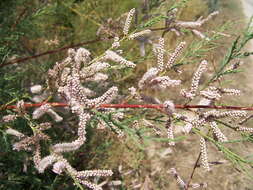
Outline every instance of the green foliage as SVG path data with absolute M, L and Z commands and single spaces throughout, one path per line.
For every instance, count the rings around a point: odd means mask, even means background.
M 220 77 L 224 75 L 235 73 L 239 72 L 240 71 L 236 68 L 227 70 L 225 70 L 229 65 L 233 64 L 233 61 L 235 61 L 241 58 L 245 58 L 253 54 L 253 52 L 248 52 L 243 49 L 250 40 L 253 39 L 253 33 L 252 22 L 252 18 L 251 20 L 248 25 L 248 26 L 243 33 L 241 38 L 240 36 L 235 39 L 224 58 L 220 63 L 216 73 L 214 74 L 208 83 L 209 84 Z M 235 65 L 237 64 L 235 63 L 234 63 Z
M 0 42 L 0 62 L 1 64 L 8 59 L 19 56 L 21 54 L 33 51 L 31 49 L 27 50 L 23 43 L 24 38 L 33 38 L 39 34 L 34 24 L 32 17 L 34 10 L 36 10 L 36 1 L 26 0 L 17 1 L 13 0 L 4 0 L 0 2 L 0 10 L 1 8 L 0 17 L 0 21 L 1 25 L 0 32 L 1 37 Z M 42 3 L 40 6 L 44 6 Z M 33 30 L 30 29 L 33 28 Z

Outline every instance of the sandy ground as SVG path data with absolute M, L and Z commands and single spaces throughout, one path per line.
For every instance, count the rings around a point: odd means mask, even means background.
M 246 17 L 247 21 L 251 20 L 250 19 L 253 15 L 253 0 L 241 0 L 242 4 L 243 11 Z M 248 46 L 249 50 L 253 51 L 253 40 L 250 44 L 249 48 Z M 252 26 L 253 28 L 253 23 Z
M 243 9 L 244 13 L 248 20 L 249 20 L 252 15 L 253 17 L 253 1 L 251 0 L 241 0 L 243 7 Z

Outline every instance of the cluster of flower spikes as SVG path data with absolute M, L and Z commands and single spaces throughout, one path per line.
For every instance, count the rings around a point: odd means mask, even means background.
M 209 40 L 210 40 L 202 31 L 201 27 L 207 22 L 215 16 L 219 14 L 219 12 L 217 11 L 213 12 L 210 14 L 205 18 L 201 17 L 195 21 L 185 21 L 177 20 L 176 17 L 177 9 L 173 9 L 167 13 L 168 18 L 166 22 L 166 26 L 170 28 L 170 31 L 174 32 L 177 36 L 181 36 L 183 34 L 181 31 L 182 29 L 186 29 L 191 31 L 193 34 L 202 39 Z M 221 35 L 227 36 L 227 34 L 219 33 Z
M 118 88 L 114 86 L 109 89 L 102 95 L 96 98 L 92 98 L 96 93 L 90 89 L 83 86 L 83 83 L 104 81 L 108 78 L 106 74 L 102 73 L 103 70 L 107 69 L 111 66 L 107 61 L 115 62 L 119 64 L 123 67 L 128 67 L 132 68 L 136 66 L 134 63 L 125 59 L 115 51 L 113 49 L 120 47 L 119 37 L 115 36 L 112 46 L 109 50 L 105 51 L 104 55 L 93 60 L 90 59 L 90 52 L 84 48 L 80 48 L 75 52 L 72 48 L 68 52 L 68 56 L 62 63 L 58 63 L 48 72 L 49 76 L 48 85 L 54 89 L 58 89 L 58 93 L 66 100 L 73 113 L 77 114 L 79 118 L 78 131 L 78 138 L 72 142 L 55 144 L 51 147 L 52 153 L 40 160 L 39 148 L 36 149 L 35 158 L 35 164 L 40 172 L 43 172 L 49 165 L 53 164 L 53 172 L 60 173 L 65 169 L 70 175 L 75 176 L 80 183 L 85 185 L 90 188 L 97 190 L 102 188 L 100 186 L 93 184 L 86 180 L 87 177 L 94 176 L 108 176 L 112 175 L 112 170 L 100 170 L 84 171 L 78 172 L 64 159 L 61 153 L 76 150 L 85 142 L 85 133 L 86 135 L 85 127 L 87 122 L 91 119 L 92 115 L 88 110 L 95 108 L 99 111 L 106 112 L 111 112 L 112 110 L 98 108 L 102 104 L 110 103 L 117 96 Z M 123 31 L 124 35 L 127 35 L 129 31 L 130 25 L 135 9 L 131 9 L 127 17 Z M 123 113 L 117 113 L 112 115 L 112 118 L 116 120 L 123 117 Z M 138 36 L 145 34 L 146 32 L 130 35 L 129 39 L 132 39 Z M 112 129 L 120 136 L 124 136 L 122 132 L 116 127 Z M 99 128 L 104 128 L 105 124 L 103 120 L 99 120 Z
M 90 59 L 90 52 L 84 48 L 80 48 L 76 51 L 71 48 L 68 53 L 70 55 L 61 63 L 57 63 L 53 69 L 49 71 L 49 79 L 48 83 L 55 86 L 60 94 L 67 102 L 73 113 L 78 115 L 79 119 L 78 130 L 78 138 L 72 142 L 60 143 L 56 144 L 51 147 L 52 152 L 50 155 L 38 160 L 36 164 L 39 172 L 43 172 L 49 165 L 53 164 L 53 171 L 60 174 L 65 169 L 72 176 L 76 177 L 81 184 L 83 184 L 92 189 L 102 189 L 101 187 L 86 180 L 87 177 L 94 176 L 108 176 L 112 175 L 112 170 L 100 170 L 84 171 L 78 172 L 63 158 L 62 153 L 76 150 L 85 143 L 86 137 L 86 132 L 85 128 L 88 121 L 91 119 L 92 115 L 89 111 L 91 109 L 98 108 L 102 104 L 106 104 L 112 102 L 116 97 L 118 93 L 118 88 L 114 86 L 110 88 L 101 96 L 93 98 L 96 93 L 90 89 L 83 86 L 84 83 L 104 81 L 108 78 L 106 74 L 102 73 L 102 71 L 110 67 L 110 63 L 104 62 L 108 60 L 116 62 L 126 67 L 134 67 L 135 64 L 126 60 L 115 52 L 111 50 L 107 50 L 104 55 L 104 56 L 99 59 L 93 60 Z
M 50 128 L 51 127 L 51 123 L 47 122 L 43 122 L 45 123 L 41 123 L 36 126 L 32 125 L 34 134 L 33 136 L 28 136 L 12 128 L 8 128 L 5 132 L 18 138 L 20 140 L 19 141 L 13 144 L 13 150 L 21 151 L 22 150 L 28 151 L 32 151 L 32 146 L 38 145 L 41 140 L 50 140 L 50 137 L 43 132 L 45 130 Z M 17 105 L 16 114 L 10 114 L 2 117 L 1 122 L 6 123 L 11 122 L 17 119 L 17 118 L 26 116 L 25 108 L 23 99 L 22 101 L 18 101 Z
M 166 64 L 164 64 L 164 56 L 165 52 L 164 45 L 164 39 L 160 37 L 158 46 L 154 46 L 154 51 L 157 57 L 157 67 L 153 67 L 148 70 L 143 76 L 138 83 L 138 88 L 139 90 L 143 90 L 148 87 L 148 88 L 161 89 L 165 89 L 169 87 L 178 86 L 181 82 L 180 80 L 173 80 L 168 76 L 161 76 L 160 74 L 165 70 L 173 66 L 176 60 L 176 59 L 181 53 L 185 44 L 185 42 L 180 43 L 176 49 L 171 55 L 168 60 Z
M 184 113 L 175 112 L 175 106 L 172 100 L 168 100 L 163 103 L 165 112 L 169 117 L 165 125 L 167 132 L 167 137 L 172 140 L 168 143 L 171 147 L 175 145 L 174 136 L 174 129 L 176 124 L 172 122 L 180 120 L 185 124 L 182 126 L 176 126 L 182 128 L 182 132 L 189 134 L 193 128 L 197 128 L 199 130 L 208 131 L 205 129 L 209 129 L 213 132 L 214 138 L 221 142 L 225 142 L 229 139 L 223 134 L 216 121 L 217 119 L 230 118 L 243 118 L 247 117 L 246 111 L 221 111 L 213 110 L 204 112 L 202 109 L 194 110 L 187 110 L 192 114 L 186 114 L 184 109 Z M 166 70 L 172 68 L 185 45 L 185 42 L 181 42 L 170 56 L 166 64 L 164 64 L 164 55 L 166 51 L 164 48 L 164 38 L 159 38 L 159 45 L 154 48 L 154 52 L 157 58 L 157 67 L 153 67 L 147 70 L 139 81 L 137 89 L 134 87 L 128 88 L 132 96 L 139 101 L 146 102 L 141 93 L 147 88 L 162 90 L 181 85 L 181 81 L 172 79 L 168 76 L 164 76 Z M 216 101 L 221 99 L 225 95 L 235 96 L 240 95 L 240 90 L 234 89 L 215 87 L 217 86 L 209 86 L 205 89 L 199 91 L 200 78 L 207 69 L 208 62 L 204 60 L 200 62 L 200 63 L 192 78 L 190 89 L 181 89 L 180 95 L 185 98 L 188 103 L 194 99 L 199 99 L 200 97 L 199 105 L 214 105 Z M 200 144 L 201 164 L 205 170 L 209 171 L 210 169 L 207 152 L 206 139 L 200 136 Z M 251 128 L 239 127 L 234 128 L 239 131 L 249 132 L 253 131 Z M 152 124 L 149 121 L 148 125 L 153 128 L 156 134 L 163 135 L 154 128 Z M 158 99 L 155 103 L 161 103 Z
M 99 108 L 101 104 L 106 104 L 112 102 L 116 97 L 118 93 L 118 88 L 114 86 L 108 89 L 105 93 L 98 97 L 94 91 L 86 87 L 85 84 L 92 82 L 99 82 L 104 81 L 109 77 L 102 72 L 112 66 L 107 61 L 119 63 L 122 67 L 134 68 L 136 64 L 123 58 L 115 49 L 121 46 L 119 37 L 115 36 L 114 41 L 111 48 L 109 49 L 101 56 L 92 60 L 90 55 L 92 54 L 86 48 L 73 49 L 69 49 L 67 58 L 61 62 L 55 64 L 53 68 L 48 71 L 48 78 L 47 83 L 49 89 L 60 97 L 65 101 L 72 112 L 77 115 L 79 119 L 77 135 L 77 139 L 71 142 L 58 143 L 50 146 L 50 154 L 42 158 L 41 155 L 41 151 L 40 140 L 50 140 L 50 137 L 43 132 L 43 131 L 51 127 L 51 123 L 43 123 L 33 126 L 34 136 L 29 137 L 13 129 L 8 129 L 6 132 L 19 138 L 21 140 L 13 145 L 14 149 L 18 150 L 27 150 L 35 152 L 33 158 L 35 166 L 41 174 L 43 173 L 48 166 L 53 165 L 53 171 L 58 174 L 65 172 L 75 178 L 80 183 L 92 189 L 101 190 L 102 187 L 88 181 L 87 178 L 97 176 L 110 176 L 113 174 L 111 170 L 92 170 L 78 171 L 70 165 L 70 163 L 63 157 L 63 153 L 77 150 L 86 142 L 86 125 L 93 116 L 95 114 L 89 110 L 96 109 L 101 112 L 113 112 L 113 110 Z M 57 122 L 61 122 L 62 118 L 57 113 L 52 110 L 52 106 L 46 103 L 33 111 L 32 118 L 36 120 L 41 118 L 44 114 L 48 114 Z M 149 30 L 131 34 L 127 37 L 130 27 L 131 21 L 135 11 L 133 8 L 128 14 L 123 31 L 124 35 L 130 40 L 150 32 Z M 17 108 L 18 114 L 5 116 L 2 120 L 5 122 L 14 121 L 17 117 L 21 117 L 26 114 L 25 109 L 24 102 L 18 102 Z M 32 93 L 41 93 L 41 86 L 36 86 L 31 89 Z M 114 112 L 112 118 L 116 120 L 123 117 L 122 113 Z M 116 127 L 112 128 L 121 138 L 124 134 Z M 101 119 L 99 128 L 105 128 L 105 123 Z M 38 98 L 34 98 L 36 103 Z
M 190 133 L 193 128 L 197 128 L 200 130 L 207 131 L 209 128 L 213 133 L 214 137 L 220 142 L 225 142 L 229 140 L 222 132 L 217 124 L 217 119 L 233 118 L 231 119 L 238 118 L 246 118 L 248 114 L 244 111 L 221 111 L 213 110 L 204 112 L 202 109 L 200 109 L 196 111 L 195 110 L 191 110 L 194 114 L 194 116 L 187 117 L 187 115 L 182 115 L 175 112 L 175 118 L 180 119 L 186 123 L 183 127 L 183 131 L 186 133 Z M 186 98 L 189 102 L 195 98 L 200 97 L 199 105 L 215 105 L 215 102 L 221 99 L 225 95 L 236 96 L 240 95 L 240 90 L 235 89 L 221 88 L 213 86 L 208 86 L 207 89 L 202 90 L 198 91 L 201 76 L 207 69 L 207 61 L 202 61 L 193 76 L 190 89 L 189 90 L 181 89 L 181 95 Z M 211 169 L 209 165 L 208 160 L 206 141 L 204 137 L 200 137 L 200 151 L 201 157 L 200 157 L 203 168 L 208 171 Z M 252 131 L 247 127 L 245 131 L 243 127 L 237 127 L 234 129 L 248 132 Z
M 104 80 L 106 77 L 96 77 L 102 73 L 98 72 L 111 66 L 107 63 L 96 62 L 89 64 L 89 55 L 90 55 L 89 51 L 83 48 L 81 48 L 76 51 L 72 49 L 69 52 L 69 56 L 61 63 L 56 64 L 53 69 L 49 70 L 49 77 L 48 84 L 57 89 L 58 93 L 66 100 L 72 112 L 77 115 L 79 119 L 77 135 L 77 139 L 71 142 L 58 143 L 50 146 L 50 155 L 41 158 L 41 151 L 40 140 L 50 140 L 50 137 L 43 132 L 43 131 L 51 127 L 51 123 L 44 123 L 34 126 L 34 135 L 30 137 L 23 134 L 13 129 L 7 129 L 7 133 L 18 137 L 21 140 L 13 145 L 13 150 L 19 150 L 34 151 L 34 163 L 39 172 L 43 173 L 48 166 L 53 165 L 53 171 L 58 174 L 65 172 L 75 178 L 80 183 L 92 189 L 98 190 L 102 189 L 100 186 L 92 183 L 87 180 L 88 177 L 97 176 L 110 176 L 113 174 L 111 170 L 92 170 L 78 171 L 70 165 L 70 163 L 63 157 L 62 153 L 67 152 L 74 151 L 80 148 L 86 141 L 86 129 L 87 122 L 91 119 L 92 115 L 89 111 L 92 108 L 96 108 L 103 104 L 110 103 L 117 95 L 118 90 L 117 87 L 112 87 L 99 97 L 94 98 L 90 98 L 91 96 L 95 96 L 95 92 L 83 86 L 83 83 L 87 82 Z M 36 120 L 40 118 L 51 110 L 51 104 L 44 104 L 33 111 L 32 118 Z M 3 121 L 8 122 L 23 116 L 20 114 L 16 114 L 14 115 L 9 115 L 2 118 Z M 24 102 L 20 107 L 20 102 L 18 106 L 18 113 L 24 112 Z
M 78 138 L 72 142 L 68 142 L 55 144 L 50 147 L 51 153 L 43 158 L 41 158 L 41 153 L 40 140 L 49 140 L 50 138 L 45 134 L 42 131 L 51 127 L 51 123 L 45 123 L 39 124 L 36 128 L 34 136 L 28 137 L 21 133 L 13 129 L 7 129 L 7 133 L 18 137 L 22 140 L 14 144 L 13 148 L 17 150 L 34 150 L 34 159 L 35 166 L 41 174 L 43 173 L 48 166 L 53 165 L 53 171 L 58 174 L 60 174 L 64 171 L 76 178 L 78 182 L 92 189 L 98 190 L 102 189 L 100 186 L 92 183 L 87 180 L 88 177 L 97 176 L 110 176 L 113 174 L 111 170 L 94 170 L 76 171 L 63 156 L 62 153 L 77 150 L 85 143 L 86 137 L 86 132 L 85 128 L 88 121 L 92 118 L 92 114 L 88 111 L 93 108 L 97 108 L 102 104 L 109 103 L 115 99 L 118 93 L 118 88 L 114 86 L 110 88 L 101 96 L 93 98 L 96 94 L 95 92 L 88 88 L 84 87 L 83 83 L 103 81 L 107 79 L 107 76 L 101 72 L 110 66 L 110 64 L 104 61 L 108 60 L 117 62 L 127 67 L 134 67 L 135 64 L 126 60 L 115 52 L 111 50 L 107 50 L 102 58 L 95 61 L 90 60 L 90 52 L 84 48 L 80 48 L 76 51 L 71 48 L 68 53 L 69 55 L 64 61 L 55 65 L 53 69 L 49 70 L 48 75 L 49 75 L 48 84 L 51 88 L 56 89 L 61 96 L 66 100 L 72 112 L 77 115 L 79 119 L 78 128 Z M 51 108 L 50 104 L 44 104 L 33 111 L 33 119 L 38 119 L 43 115 L 47 113 Z M 17 119 L 18 115 L 9 115 L 2 119 L 7 122 Z M 122 118 L 122 114 L 113 114 L 114 119 Z M 119 136 L 123 134 L 118 131 Z

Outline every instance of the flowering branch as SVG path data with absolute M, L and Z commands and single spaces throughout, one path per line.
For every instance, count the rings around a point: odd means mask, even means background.
M 34 55 L 25 57 L 12 60 L 11 60 L 0 65 L 0 67 L 4 67 L 8 65 L 19 63 L 22 63 L 29 60 L 38 58 L 39 57 L 52 54 L 57 53 L 61 51 L 67 50 L 71 48 L 74 48 L 89 44 L 96 43 L 102 41 L 102 39 L 98 38 L 95 39 L 87 41 L 72 45 L 65 46 L 60 48 L 51 50 Z
M 234 110 L 238 110 L 253 111 L 253 107 L 232 106 L 225 106 L 205 105 L 191 105 L 175 104 L 175 108 L 178 109 L 189 109 L 193 108 L 202 109 L 215 109 Z M 159 109 L 164 108 L 164 105 L 162 104 L 103 104 L 98 107 L 100 108 L 142 108 L 155 109 Z M 49 104 L 53 107 L 63 107 L 70 106 L 66 103 L 56 102 L 49 103 L 41 102 L 43 103 L 28 104 L 24 104 L 25 108 L 38 107 L 39 107 L 45 104 Z M 16 105 L 10 105 L 8 106 L 1 106 L 0 110 L 12 109 L 16 109 L 17 108 Z

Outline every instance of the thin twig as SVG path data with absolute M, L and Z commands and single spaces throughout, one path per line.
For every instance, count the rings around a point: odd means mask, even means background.
M 223 125 L 231 129 L 235 130 L 238 128 L 234 127 L 233 127 L 229 124 L 223 121 L 219 120 L 215 119 L 217 120 L 214 120 L 214 121 Z
M 193 176 L 197 167 L 198 167 L 198 163 L 201 155 L 201 153 L 199 153 L 198 157 L 195 163 L 190 177 L 186 186 L 185 190 L 189 190 L 188 189 L 193 178 Z

